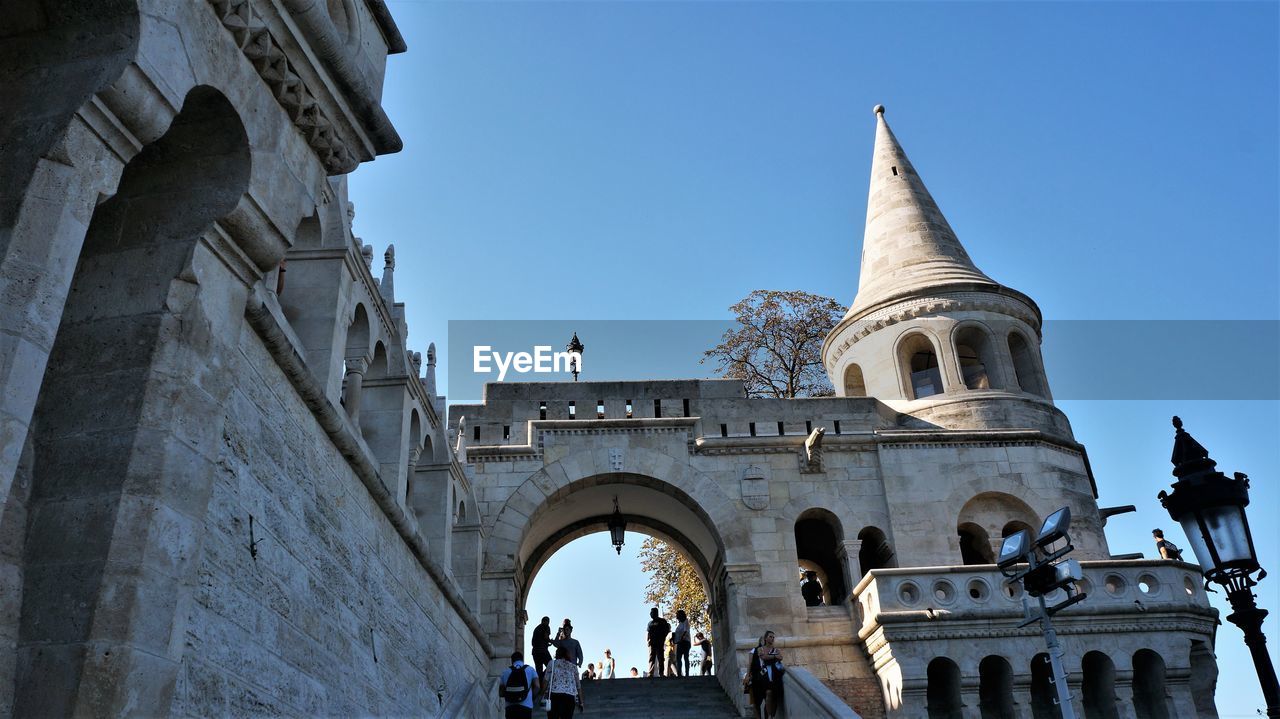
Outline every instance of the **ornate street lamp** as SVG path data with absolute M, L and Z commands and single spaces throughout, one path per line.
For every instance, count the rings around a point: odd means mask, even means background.
M 626 521 L 620 511 L 617 498 L 615 495 L 614 500 L 615 509 L 607 524 L 611 537 L 612 543 L 619 556 L 624 544 L 624 538 L 626 525 Z
M 573 354 L 570 360 L 570 370 L 573 375 L 575 383 L 577 381 L 580 370 L 578 359 L 586 348 L 580 341 L 575 331 L 571 340 L 565 349 Z
M 1231 480 L 1215 469 L 1217 463 L 1209 457 L 1208 451 L 1186 432 L 1179 417 L 1172 419 L 1176 432 L 1172 457 L 1173 475 L 1179 479 L 1172 485 L 1173 492 L 1160 491 L 1158 497 L 1174 521 L 1180 523 L 1207 580 L 1224 586 L 1233 611 L 1226 619 L 1241 628 L 1255 664 L 1267 706 L 1267 716 L 1280 717 L 1280 688 L 1261 627 L 1268 612 L 1257 606 L 1252 587 L 1267 574 L 1259 565 L 1245 510 L 1248 503 L 1248 476 L 1237 472 Z M 1258 572 L 1256 581 L 1251 575 Z

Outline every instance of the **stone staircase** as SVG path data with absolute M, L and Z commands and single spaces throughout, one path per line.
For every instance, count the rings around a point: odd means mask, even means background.
M 735 719 L 739 716 L 735 708 L 715 677 L 698 677 L 685 678 L 639 679 L 619 679 L 582 682 L 586 711 L 582 716 L 586 719 L 597 717 L 612 719 L 654 719 L 658 718 Z

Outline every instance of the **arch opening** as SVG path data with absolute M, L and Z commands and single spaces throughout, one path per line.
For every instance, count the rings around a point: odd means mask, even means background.
M 1164 659 L 1153 650 L 1143 648 L 1133 654 L 1133 697 L 1136 719 L 1170 719 L 1166 682 L 1166 669 Z
M 831 512 L 821 509 L 811 509 L 801 514 L 794 526 L 797 557 L 802 579 L 807 571 L 813 571 L 821 585 L 820 599 L 822 604 L 831 605 L 843 604 L 848 595 L 848 585 L 839 552 L 844 535 L 839 519 Z M 814 593 L 804 594 L 807 605 L 816 606 Z
M 1015 719 L 1013 695 L 1013 674 L 1011 665 L 1003 656 L 989 655 L 979 663 L 979 705 L 981 719 Z
M 927 666 L 927 689 L 926 694 L 928 719 L 962 719 L 961 682 L 960 668 L 953 661 L 945 657 L 936 657 Z
M 1032 718 L 1037 719 L 1058 719 L 1059 713 L 1055 703 L 1056 695 L 1053 683 L 1051 659 L 1047 653 L 1039 653 L 1033 657 L 1030 663 L 1031 680 L 1030 687 Z
M 1116 703 L 1115 682 L 1116 672 L 1114 664 L 1107 654 L 1097 651 L 1089 651 L 1082 657 L 1082 698 L 1085 715 L 1090 719 L 1120 719 Z
M 865 381 L 861 367 L 857 363 L 852 363 L 845 369 L 844 380 L 844 397 L 868 397 Z
M 954 338 L 954 346 L 962 378 L 966 388 L 971 390 L 999 388 L 1000 384 L 996 377 L 997 362 L 990 334 L 982 327 L 970 324 L 960 327 L 956 332 Z
M 884 532 L 876 526 L 862 528 L 857 537 L 861 542 L 858 558 L 860 571 L 864 576 L 869 570 L 889 568 L 897 566 L 895 553 Z M 862 577 L 858 577 L 859 582 Z
M 1038 357 L 1033 347 L 1020 332 L 1014 331 L 1008 335 L 1007 343 L 1018 388 L 1022 391 L 1041 397 L 1047 397 L 1047 391 L 1045 387 Z
M 899 345 L 898 358 L 908 399 L 919 399 L 942 393 L 944 388 L 937 350 L 928 337 L 917 331 L 904 339 Z
M 994 556 L 990 538 L 986 530 L 981 526 L 972 522 L 960 523 L 957 531 L 959 539 L 959 547 L 963 565 L 982 565 L 994 563 Z

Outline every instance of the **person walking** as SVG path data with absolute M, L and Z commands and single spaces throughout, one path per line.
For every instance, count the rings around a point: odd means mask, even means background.
M 505 719 L 532 719 L 533 703 L 534 697 L 542 690 L 537 671 L 524 663 L 522 652 L 516 651 L 511 654 L 512 665 L 502 672 L 498 689 L 500 697 L 505 700 Z
M 785 670 L 782 661 L 782 653 L 775 645 L 775 632 L 768 631 L 760 638 L 759 645 L 750 654 L 749 674 L 751 702 L 755 719 L 762 719 L 761 711 L 763 708 L 763 719 L 773 719 L 777 714 L 778 706 L 783 698 L 783 677 Z
M 531 641 L 534 664 L 540 680 L 545 688 L 545 670 L 552 658 L 550 651 L 551 640 L 550 635 L 550 620 L 549 616 L 544 616 L 538 626 L 534 628 Z
M 585 710 L 582 694 L 581 680 L 577 671 L 578 667 L 569 658 L 565 648 L 561 646 L 556 649 L 555 657 L 548 669 L 548 688 L 550 700 L 550 709 L 547 719 L 568 719 L 573 716 L 575 708 Z
M 701 676 L 710 676 L 712 667 L 711 644 L 710 640 L 705 637 L 704 633 L 700 632 L 695 635 L 702 653 L 701 670 Z
M 602 679 L 612 679 L 616 678 L 616 660 L 612 655 L 610 649 L 605 648 L 605 658 L 602 663 Z
M 682 609 L 676 611 L 677 625 L 672 635 L 676 649 L 674 661 L 676 666 L 675 676 L 690 677 L 690 661 L 689 657 L 691 646 L 691 638 L 687 613 Z
M 662 677 L 664 672 L 664 650 L 667 635 L 670 631 L 670 623 L 660 616 L 659 608 L 655 607 L 650 610 L 651 619 L 647 625 L 646 634 L 646 639 L 649 652 L 649 669 L 648 676 L 655 678 Z

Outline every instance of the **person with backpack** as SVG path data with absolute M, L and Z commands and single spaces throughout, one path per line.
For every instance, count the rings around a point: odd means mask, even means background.
M 523 662 L 523 653 L 515 650 L 511 656 L 512 665 L 503 672 L 498 686 L 499 696 L 506 701 L 505 719 L 532 719 L 534 696 L 540 692 L 541 686 L 537 671 Z
M 1173 543 L 1165 539 L 1162 530 L 1158 528 L 1151 531 L 1159 554 L 1163 559 L 1176 560 L 1182 561 L 1182 551 Z
M 667 637 L 671 629 L 669 622 L 660 616 L 658 607 L 653 607 L 650 613 L 651 619 L 646 628 L 646 639 L 649 652 L 649 670 L 648 677 L 659 678 L 664 675 L 664 651 Z

